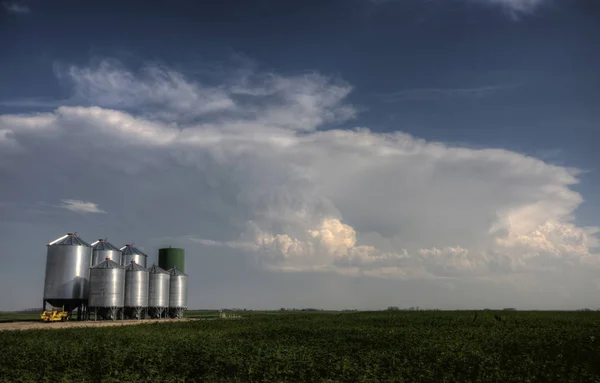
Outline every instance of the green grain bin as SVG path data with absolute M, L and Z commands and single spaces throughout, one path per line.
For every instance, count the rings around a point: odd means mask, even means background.
M 159 249 L 159 254 L 158 263 L 159 267 L 165 270 L 169 270 L 173 268 L 176 268 L 184 273 L 185 259 L 185 253 L 184 249 L 180 248 L 170 248 L 165 248 Z

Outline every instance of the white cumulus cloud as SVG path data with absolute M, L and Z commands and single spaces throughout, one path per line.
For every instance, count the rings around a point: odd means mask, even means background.
M 64 199 L 59 207 L 66 209 L 70 211 L 81 213 L 107 213 L 100 209 L 96 203 L 77 200 L 69 199 Z

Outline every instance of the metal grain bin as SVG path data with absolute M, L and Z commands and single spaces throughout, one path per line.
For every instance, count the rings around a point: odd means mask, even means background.
M 107 258 L 121 265 L 122 265 L 121 260 L 122 254 L 120 250 L 115 246 L 110 243 L 105 239 L 99 239 L 99 240 L 91 244 L 93 250 L 92 255 L 92 261 L 91 266 L 93 267 L 105 261 Z
M 170 248 L 163 248 L 159 249 L 158 265 L 165 270 L 169 270 L 176 267 L 179 271 L 185 272 L 185 250 L 181 248 Z
M 127 244 L 120 249 L 122 253 L 122 260 L 121 264 L 124 266 L 128 266 L 133 260 L 137 264 L 145 268 L 147 264 L 147 255 L 140 250 L 133 246 L 134 245 Z
M 152 317 L 156 317 L 161 318 L 166 313 L 169 306 L 170 273 L 161 268 L 156 265 L 149 268 L 149 294 L 148 299 L 149 315 Z
M 187 283 L 188 275 L 176 268 L 169 269 L 170 277 L 169 302 L 170 313 L 172 317 L 179 317 L 183 316 L 183 312 L 187 307 Z
M 46 302 L 54 306 L 59 307 L 64 306 L 65 310 L 70 312 L 79 307 L 79 313 L 82 313 L 88 298 L 88 287 L 92 249 L 90 245 L 75 234 L 77 233 L 68 233 L 68 234 L 47 244 L 47 252 L 43 298 L 44 302 L 44 307 Z
M 97 265 L 90 270 L 90 281 L 88 305 L 90 309 L 95 315 L 95 319 L 102 318 L 115 320 L 122 311 L 124 305 L 125 283 L 125 269 L 119 264 L 107 258 L 105 261 Z
M 124 299 L 125 315 L 130 318 L 142 319 L 145 315 L 148 303 L 149 273 L 147 269 L 136 263 L 132 262 L 124 268 L 125 272 L 125 294 Z

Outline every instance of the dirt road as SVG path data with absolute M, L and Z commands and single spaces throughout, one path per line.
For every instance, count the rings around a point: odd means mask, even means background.
M 75 321 L 50 323 L 38 322 L 16 322 L 0 323 L 0 331 L 20 330 L 41 329 L 56 329 L 80 327 L 96 327 L 117 326 L 132 325 L 144 323 L 154 323 L 158 322 L 163 323 L 167 323 L 180 322 L 193 320 L 195 319 L 182 318 L 184 319 L 172 319 L 150 320 L 127 320 L 119 321 L 121 320 L 113 321 L 80 321 L 82 322 Z

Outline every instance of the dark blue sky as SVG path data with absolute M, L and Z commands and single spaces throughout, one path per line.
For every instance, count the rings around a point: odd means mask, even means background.
M 57 68 L 93 66 L 105 58 L 115 59 L 134 74 L 144 63 L 158 63 L 184 74 L 188 80 L 216 86 L 239 67 L 252 67 L 261 73 L 276 73 L 284 77 L 315 71 L 351 85 L 354 89 L 344 101 L 359 111 L 355 119 L 342 119 L 339 125 L 324 125 L 317 129 L 366 127 L 377 133 L 401 131 L 429 141 L 474 148 L 499 148 L 530 155 L 556 165 L 581 169 L 580 184 L 573 187 L 586 201 L 577 208 L 575 223 L 580 226 L 599 226 L 600 213 L 600 0 L 408 0 L 254 1 L 34 1 L 4 2 L 0 10 L 0 114 L 49 112 L 72 101 L 73 89 L 67 78 L 59 78 Z M 4 195 L 21 195 L 21 190 L 16 187 Z M 537 4 L 529 9 L 518 8 L 522 5 Z M 222 224 L 230 219 L 225 213 Z M 125 104 L 120 110 L 131 111 Z

